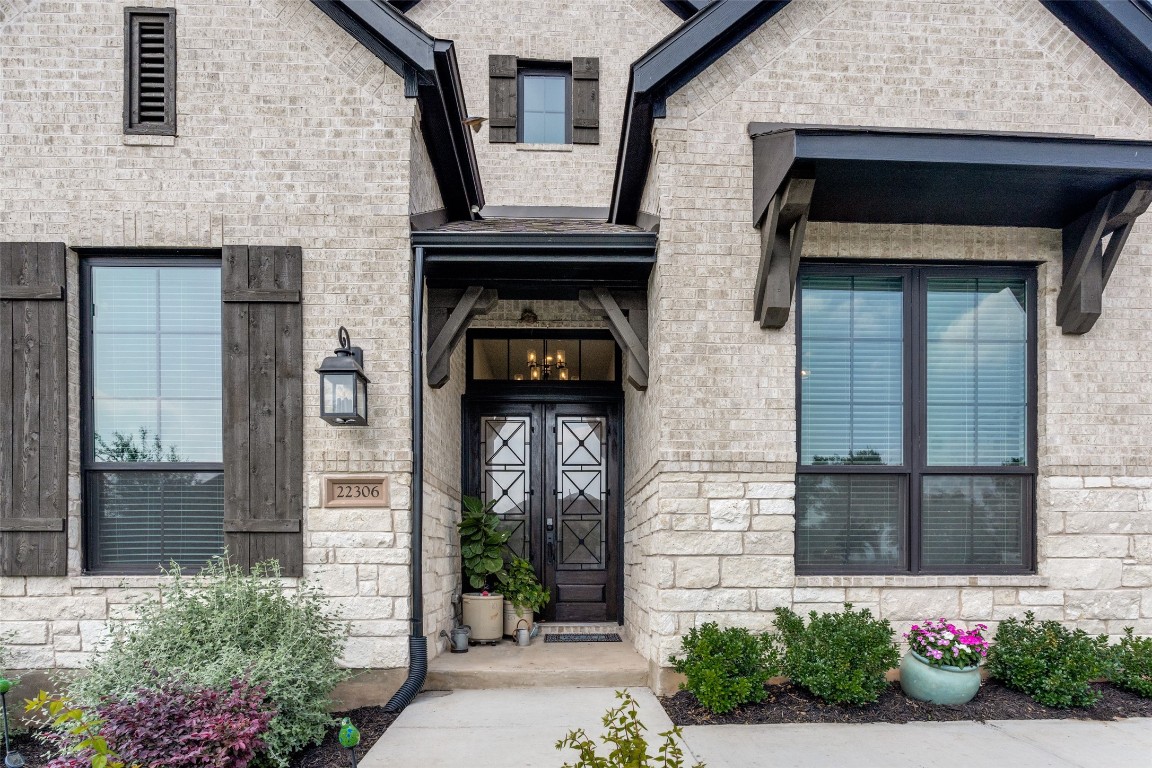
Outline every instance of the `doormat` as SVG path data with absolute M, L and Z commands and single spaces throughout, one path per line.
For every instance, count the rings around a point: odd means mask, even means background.
M 565 643 L 588 642 L 592 643 L 601 642 L 622 642 L 619 634 L 615 633 L 587 634 L 577 633 L 551 633 L 545 634 L 544 639 L 546 643 Z

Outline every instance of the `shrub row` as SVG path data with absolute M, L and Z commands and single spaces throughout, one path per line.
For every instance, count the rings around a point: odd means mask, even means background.
M 704 708 L 721 715 L 742 704 L 762 701 L 766 697 L 765 684 L 772 676 L 784 676 L 828 703 L 860 705 L 876 701 L 886 686 L 885 674 L 900 661 L 889 621 L 874 618 L 867 609 L 856 611 L 847 603 L 842 613 L 809 614 L 808 623 L 788 608 L 776 608 L 775 633 L 756 634 L 739 627 L 721 629 L 714 621 L 692 629 L 683 640 L 680 655 L 670 657 L 675 669 L 687 677 L 681 688 L 690 691 Z M 1109 646 L 1107 636 L 1093 637 L 1081 630 L 1071 631 L 1054 621 L 1037 621 L 1031 611 L 1021 620 L 1011 618 L 1001 623 L 987 658 L 988 674 L 1009 687 L 1022 691 L 1041 704 L 1060 708 L 1092 706 L 1101 695 L 1090 683 L 1101 678 L 1146 698 L 1152 698 L 1152 638 L 1136 638 L 1128 627 L 1118 644 Z

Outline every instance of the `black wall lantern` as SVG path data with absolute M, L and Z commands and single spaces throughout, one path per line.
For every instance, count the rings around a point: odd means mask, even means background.
M 363 352 L 361 348 L 350 346 L 350 339 L 346 328 L 340 326 L 338 338 L 341 346 L 335 350 L 335 356 L 327 357 L 317 371 L 320 375 L 321 386 L 320 413 L 322 419 L 335 426 L 367 426 L 367 387 L 369 380 L 363 372 Z

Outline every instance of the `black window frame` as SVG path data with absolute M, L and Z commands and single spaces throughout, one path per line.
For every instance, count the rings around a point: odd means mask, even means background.
M 153 8 L 131 7 L 124 9 L 125 33 L 124 56 L 124 109 L 123 132 L 128 135 L 146 135 L 175 136 L 177 131 L 176 90 L 177 67 L 176 32 L 176 8 Z M 164 25 L 165 33 L 164 53 L 165 93 L 164 121 L 141 121 L 140 114 L 139 82 L 141 52 L 136 31 L 142 20 L 158 21 Z
M 517 112 L 516 116 L 517 144 L 538 144 L 538 142 L 526 142 L 524 138 L 525 114 L 524 81 L 525 77 L 540 76 L 552 77 L 563 76 L 565 88 L 565 111 L 564 115 L 565 137 L 563 142 L 553 142 L 548 145 L 562 146 L 573 145 L 572 62 L 540 61 L 517 59 Z
M 108 567 L 99 565 L 94 510 L 97 476 L 101 472 L 203 472 L 226 473 L 223 458 L 218 462 L 97 462 L 94 453 L 94 394 L 95 390 L 94 327 L 92 320 L 92 267 L 215 267 L 223 269 L 222 251 L 215 249 L 143 250 L 123 249 L 74 249 L 80 254 L 80 421 L 81 449 L 80 454 L 83 573 L 87 575 L 153 575 L 159 572 L 154 566 L 127 567 L 123 566 Z M 185 572 L 196 572 L 199 568 L 192 564 L 180 564 Z
M 1037 277 L 1035 264 L 1009 263 L 868 262 L 830 261 L 802 262 L 797 280 L 795 337 L 796 351 L 795 380 L 797 497 L 801 475 L 881 475 L 903 477 L 904 567 L 896 568 L 863 565 L 806 566 L 795 557 L 795 571 L 799 576 L 844 575 L 1024 575 L 1036 573 L 1037 399 Z M 803 314 L 801 279 L 808 275 L 872 277 L 899 276 L 903 282 L 903 439 L 904 457 L 901 465 L 835 464 L 803 465 L 801 443 L 803 424 L 802 392 Z M 1028 336 L 1025 379 L 1027 391 L 1026 465 L 1009 466 L 928 466 L 927 461 L 927 341 L 926 324 L 928 279 L 940 277 L 981 278 L 998 277 L 1024 279 L 1026 292 L 1026 317 Z M 923 567 L 921 560 L 923 478 L 930 476 L 984 476 L 1007 475 L 1024 477 L 1025 488 L 1021 524 L 1021 566 Z

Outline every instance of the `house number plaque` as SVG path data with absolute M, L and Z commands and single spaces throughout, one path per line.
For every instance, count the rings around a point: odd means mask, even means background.
M 357 476 L 353 477 L 325 477 L 323 506 L 327 508 L 338 507 L 350 507 L 365 508 L 389 506 L 389 492 L 388 479 L 384 477 L 374 477 Z

